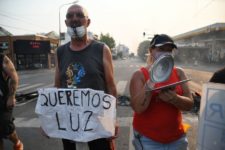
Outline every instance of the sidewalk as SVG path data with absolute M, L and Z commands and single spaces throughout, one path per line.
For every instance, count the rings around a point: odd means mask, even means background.
M 187 64 L 176 62 L 175 61 L 175 65 L 181 67 L 181 68 L 190 69 L 201 71 L 210 72 L 214 72 L 218 70 L 223 68 L 224 66 L 225 68 L 225 65 L 219 64 L 201 64 L 203 63 L 199 64 L 201 63 L 197 64 Z

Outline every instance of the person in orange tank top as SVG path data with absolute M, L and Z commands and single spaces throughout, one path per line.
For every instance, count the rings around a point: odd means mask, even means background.
M 178 48 L 177 47 L 172 39 L 172 38 L 165 34 L 161 34 L 159 35 L 155 35 L 150 43 L 149 51 L 150 55 L 148 57 L 147 66 L 142 68 L 134 73 L 131 79 L 130 84 L 131 106 L 134 111 L 134 115 L 133 124 L 134 133 L 133 144 L 136 150 L 165 150 L 163 149 L 172 150 L 188 150 L 188 142 L 186 136 L 185 129 L 182 123 L 182 118 L 181 111 L 187 111 L 191 109 L 193 105 L 193 101 L 189 87 L 187 82 L 176 86 L 174 88 L 170 88 L 156 91 L 151 91 L 150 89 L 187 79 L 186 75 L 182 69 L 174 66 L 174 67 L 170 76 L 167 80 L 160 83 L 153 83 L 151 80 L 148 72 L 152 65 L 157 59 L 163 55 L 168 54 L 172 54 L 173 50 Z

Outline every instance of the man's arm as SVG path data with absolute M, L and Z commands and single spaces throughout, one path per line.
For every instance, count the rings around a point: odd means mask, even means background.
M 15 98 L 17 86 L 18 86 L 18 76 L 14 66 L 11 60 L 6 56 L 4 56 L 3 63 L 3 69 L 6 74 L 10 79 L 9 80 L 9 93 L 7 103 L 7 107 L 14 107 L 16 102 Z
M 114 73 L 113 70 L 112 58 L 110 50 L 108 46 L 104 45 L 103 56 L 103 61 L 105 76 L 107 90 L 108 94 L 110 94 L 114 96 L 115 97 L 117 97 L 117 92 L 115 83 L 113 73 Z
M 115 83 L 113 73 L 114 75 L 113 68 L 111 52 L 108 46 L 104 45 L 103 54 L 103 61 L 105 77 L 107 90 L 108 94 L 110 94 L 117 98 L 117 92 Z M 112 139 L 117 137 L 119 131 L 119 127 L 118 122 L 116 122 L 115 127 L 115 135 L 111 137 Z M 116 103 L 117 105 L 117 102 Z

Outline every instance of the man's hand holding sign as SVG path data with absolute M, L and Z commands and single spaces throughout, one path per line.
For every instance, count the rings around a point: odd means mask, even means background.
M 115 131 L 116 109 L 116 98 L 111 95 L 107 94 L 106 95 L 103 91 L 99 91 L 90 89 L 65 89 L 50 88 L 46 89 L 39 89 L 39 95 L 38 100 L 35 111 L 39 116 L 43 130 L 48 136 L 53 137 L 68 139 L 75 141 L 86 142 L 96 139 L 101 138 L 108 138 L 114 136 Z

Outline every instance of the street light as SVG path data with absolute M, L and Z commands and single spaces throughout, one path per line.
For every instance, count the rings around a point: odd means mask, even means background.
M 147 37 L 147 39 L 152 39 L 154 36 L 154 34 L 150 34 L 145 32 L 143 32 L 143 36 L 144 38 Z
M 61 18 L 60 11 L 62 7 L 67 5 L 74 4 L 75 4 L 79 1 L 77 0 L 76 1 L 68 3 L 63 4 L 59 6 L 59 46 L 61 43 L 61 35 L 60 37 L 61 33 Z

